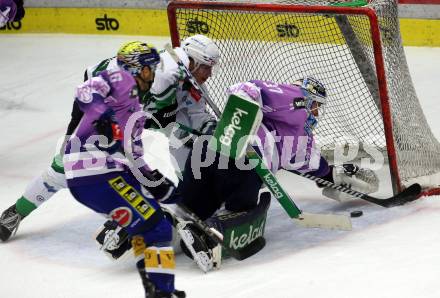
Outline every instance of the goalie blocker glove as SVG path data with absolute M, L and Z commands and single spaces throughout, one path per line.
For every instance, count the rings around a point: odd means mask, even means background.
M 345 164 L 341 166 L 330 166 L 330 171 L 328 175 L 321 178 L 331 182 L 332 182 L 336 185 L 341 185 L 366 194 L 377 192 L 379 188 L 379 180 L 376 174 L 371 169 L 363 168 L 353 164 Z M 338 201 L 343 202 L 353 199 L 353 196 L 335 189 L 321 185 L 317 182 L 318 187 L 323 187 L 322 194 L 327 197 Z

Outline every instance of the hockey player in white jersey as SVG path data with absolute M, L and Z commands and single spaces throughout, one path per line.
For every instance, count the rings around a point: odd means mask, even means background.
M 158 68 L 151 90 L 151 100 L 145 109 L 153 115 L 153 119 L 147 121 L 146 128 L 154 128 L 165 127 L 171 123 L 177 122 L 203 132 L 212 132 L 216 124 L 216 120 L 207 110 L 205 99 L 185 77 L 184 70 L 180 68 L 167 51 L 162 51 L 161 56 L 163 67 Z M 182 62 L 188 68 L 199 85 L 203 85 L 212 75 L 214 67 L 218 64 L 220 57 L 219 49 L 211 39 L 203 35 L 195 35 L 187 38 L 183 41 L 180 47 L 173 49 Z M 189 153 L 189 148 L 183 144 L 189 139 L 188 134 L 179 129 L 175 128 L 170 136 L 170 147 L 171 155 L 181 173 Z

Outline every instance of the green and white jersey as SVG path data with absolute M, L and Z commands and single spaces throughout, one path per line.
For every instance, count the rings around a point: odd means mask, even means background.
M 98 74 L 104 70 L 116 68 L 118 68 L 117 61 L 116 57 L 112 57 L 104 60 L 93 66 L 88 67 L 86 70 L 86 72 L 87 78 L 91 78 L 97 76 Z
M 151 93 L 151 100 L 146 109 L 153 113 L 161 110 L 177 103 L 177 107 L 175 111 L 176 115 L 176 122 L 195 129 L 199 131 L 205 122 L 215 119 L 207 110 L 206 105 L 206 100 L 202 97 L 194 96 L 191 91 L 192 85 L 187 82 L 178 80 L 177 75 L 179 69 L 177 64 L 168 52 L 164 51 L 160 53 L 161 61 L 156 71 L 154 81 L 150 91 Z M 180 169 L 183 169 L 183 166 L 188 156 L 189 150 L 180 140 L 188 140 L 188 135 L 183 130 L 175 129 L 170 137 L 170 152 L 178 164 Z M 185 52 L 180 48 L 175 48 L 175 52 L 186 67 L 189 67 L 189 59 Z
M 161 63 L 156 71 L 155 78 L 150 91 L 152 96 L 152 101 L 149 107 L 151 110 L 159 111 L 164 108 L 174 104 L 177 102 L 176 121 L 180 123 L 195 129 L 200 129 L 203 124 L 209 120 L 215 119 L 206 109 L 206 102 L 204 98 L 197 98 L 192 95 L 191 90 L 191 85 L 182 81 L 178 81 L 176 77 L 178 70 L 178 66 L 169 53 L 165 51 L 160 53 L 161 59 Z M 186 67 L 189 67 L 189 59 L 185 52 L 180 47 L 174 50 Z

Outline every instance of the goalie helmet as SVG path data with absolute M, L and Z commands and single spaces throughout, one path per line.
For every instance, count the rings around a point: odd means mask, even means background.
M 195 35 L 187 38 L 183 41 L 181 47 L 189 57 L 193 59 L 196 64 L 196 68 L 200 64 L 211 66 L 213 66 L 218 63 L 220 56 L 219 50 L 216 44 L 209 38 L 203 35 Z
M 138 41 L 132 41 L 122 45 L 117 54 L 117 62 L 119 66 L 128 71 L 134 75 L 139 74 L 143 67 L 148 66 L 153 72 L 156 68 L 156 67 L 160 62 L 160 57 L 157 50 L 153 45 Z
M 309 129 L 313 130 L 317 126 L 318 122 L 318 118 L 323 116 L 325 111 L 325 107 L 327 95 L 326 89 L 324 85 L 319 81 L 311 77 L 308 77 L 294 81 L 293 85 L 299 86 L 303 92 L 304 97 L 305 101 L 305 107 L 308 111 L 307 125 Z
M 304 95 L 315 101 L 322 104 L 325 104 L 327 95 L 325 86 L 322 83 L 315 79 L 311 77 L 305 77 L 307 78 L 300 79 L 294 82 L 293 85 L 301 86 L 299 87 L 307 93 Z

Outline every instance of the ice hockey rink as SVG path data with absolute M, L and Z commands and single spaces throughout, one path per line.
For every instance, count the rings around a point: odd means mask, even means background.
M 296 297 L 319 298 L 391 298 L 440 298 L 440 196 L 421 199 L 404 206 L 387 209 L 358 200 L 342 204 L 324 198 L 312 182 L 283 173 L 279 177 L 302 210 L 313 212 L 346 214 L 354 210 L 362 210 L 365 215 L 353 219 L 353 230 L 348 232 L 300 228 L 291 221 L 276 200 L 272 201 L 266 226 L 266 247 L 256 255 L 241 262 L 231 259 L 225 261 L 220 270 L 204 274 L 184 255 L 177 255 L 176 288 L 185 290 L 190 298 Z M 54 154 L 57 141 L 63 136 L 70 116 L 74 88 L 82 82 L 84 69 L 114 54 L 122 42 L 140 38 L 154 43 L 159 47 L 170 41 L 166 38 L 68 35 L 1 35 L 0 45 L 0 210 L 7 208 L 20 197 L 27 183 L 49 165 Z M 0 297 L 7 298 L 139 297 L 144 297 L 142 285 L 131 259 L 114 262 L 99 251 L 94 241 L 94 234 L 104 219 L 74 200 L 68 190 L 63 190 L 23 221 L 16 236 L 6 243 L 0 243 Z M 409 48 L 405 50 L 416 91 L 429 123 L 436 137 L 440 140 L 440 100 L 438 91 L 440 83 L 440 48 Z M 153 153 L 166 151 L 166 142 L 154 142 Z M 388 193 L 376 193 L 380 197 L 387 197 Z

